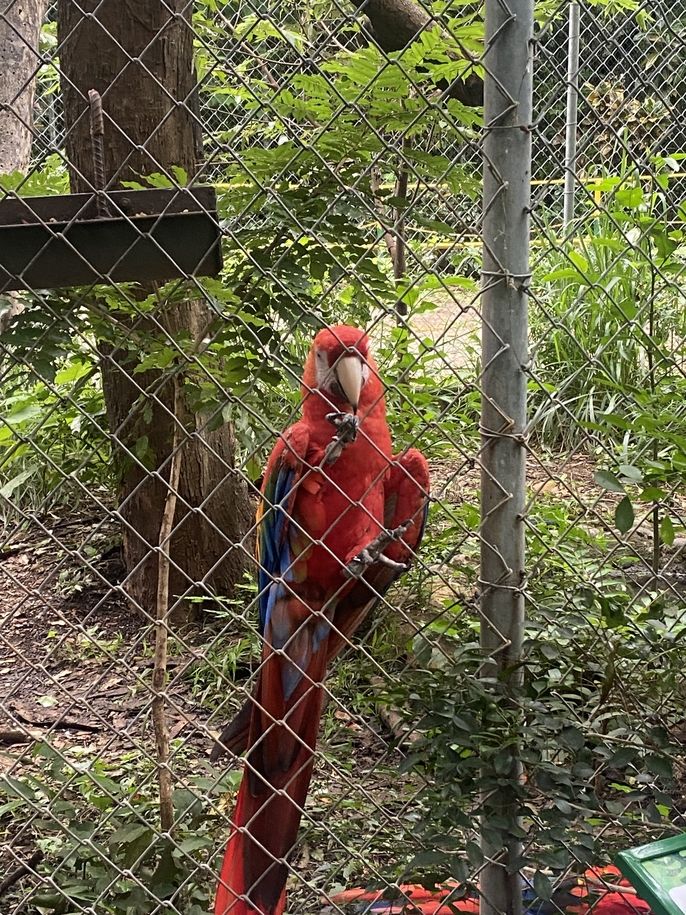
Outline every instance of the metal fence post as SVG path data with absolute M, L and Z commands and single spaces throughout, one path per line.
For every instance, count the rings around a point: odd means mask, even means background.
M 565 136 L 565 173 L 564 208 L 563 223 L 566 231 L 574 216 L 574 202 L 576 182 L 576 160 L 578 117 L 578 91 L 580 48 L 580 5 L 576 2 L 572 2 L 569 9 L 567 90 Z
M 529 220 L 531 163 L 533 6 L 531 0 L 486 0 L 486 23 L 484 137 L 482 355 L 483 362 L 481 498 L 481 643 L 485 658 L 482 675 L 491 679 L 512 668 L 521 653 L 524 613 L 523 583 L 524 561 L 525 450 L 522 438 L 526 422 L 527 290 L 529 275 Z M 488 828 L 488 816 L 483 814 L 481 844 L 486 861 L 481 874 L 481 915 L 521 913 L 521 887 L 516 865 L 521 849 L 514 835 L 495 843 Z M 510 819 L 514 806 L 505 799 L 502 813 Z M 513 756 L 512 775 L 516 778 L 520 766 Z M 502 689 L 508 690 L 508 679 L 502 678 Z

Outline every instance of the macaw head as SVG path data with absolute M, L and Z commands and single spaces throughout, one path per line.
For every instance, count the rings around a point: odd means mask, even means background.
M 337 406 L 349 405 L 356 414 L 362 399 L 369 399 L 364 395 L 371 394 L 369 387 L 370 377 L 378 382 L 367 336 L 362 330 L 350 326 L 340 325 L 322 329 L 316 336 L 314 340 L 304 379 L 306 385 L 317 389 L 323 393 L 331 403 Z M 374 391 L 374 396 L 378 396 L 378 392 Z

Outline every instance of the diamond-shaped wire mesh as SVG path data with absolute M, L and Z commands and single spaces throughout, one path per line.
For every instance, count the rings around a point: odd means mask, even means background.
M 686 728 L 683 654 L 686 438 L 684 329 L 684 6 L 628 0 L 528 5 L 524 0 L 307 0 L 8 1 L 0 7 L 0 756 L 0 911 L 10 913 L 273 913 L 526 912 L 649 911 L 610 863 L 616 851 L 683 830 Z

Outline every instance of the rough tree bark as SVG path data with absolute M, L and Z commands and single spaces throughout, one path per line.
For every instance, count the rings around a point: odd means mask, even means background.
M 41 26 L 47 0 L 0 0 L 0 175 L 15 172 L 27 173 L 30 162 L 36 77 L 40 63 L 38 52 Z M 16 294 L 7 294 L 7 305 L 0 305 L 0 335 L 4 332 L 12 319 L 23 310 L 23 298 Z
M 105 125 L 105 172 L 109 189 L 128 179 L 180 165 L 191 176 L 196 170 L 197 125 L 190 113 L 195 82 L 192 54 L 192 34 L 187 21 L 191 5 L 182 0 L 58 0 L 58 23 L 67 149 L 73 193 L 90 189 L 93 176 L 88 110 L 88 89 L 95 89 L 102 95 Z M 245 551 L 235 546 L 251 523 L 252 511 L 245 483 L 234 468 L 235 441 L 229 425 L 212 432 L 202 431 L 202 417 L 193 416 L 180 398 L 180 419 L 194 434 L 185 440 L 174 533 L 170 543 L 171 569 L 170 594 L 184 593 L 192 582 L 203 580 L 219 594 L 230 595 L 243 575 L 247 559 Z M 167 479 L 172 438 L 173 383 L 169 380 L 161 386 L 158 371 L 133 375 L 136 359 L 129 351 L 103 349 L 103 385 L 110 429 L 127 448 L 146 434 L 156 468 Z M 129 461 L 121 463 L 120 512 L 125 522 L 123 538 L 128 593 L 147 613 L 154 617 L 158 570 L 156 548 L 168 487 Z M 210 314 L 203 301 L 187 301 L 165 305 L 156 317 L 170 335 L 201 340 Z M 151 416 L 141 411 L 138 385 L 158 398 L 148 400 Z
M 352 5 L 364 12 L 370 23 L 372 36 L 381 48 L 388 53 L 399 51 L 411 43 L 420 31 L 430 26 L 434 22 L 439 23 L 422 6 L 412 0 L 350 0 Z M 480 107 L 483 103 L 483 81 L 477 74 L 471 74 L 465 80 L 457 79 L 450 84 L 444 81 L 438 84 L 439 88 L 464 104 L 473 107 Z
M 15 171 L 26 172 L 30 161 L 36 74 L 40 64 L 38 53 L 40 30 L 45 9 L 45 0 L 0 0 L 0 172 L 5 173 Z

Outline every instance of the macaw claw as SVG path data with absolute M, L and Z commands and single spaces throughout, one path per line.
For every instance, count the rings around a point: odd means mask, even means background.
M 345 446 L 352 443 L 356 440 L 360 423 L 359 416 L 349 413 L 334 412 L 326 415 L 327 420 L 334 425 L 337 430 L 332 440 L 327 447 L 324 459 L 324 464 L 330 464 L 335 462 L 340 456 Z
M 405 571 L 410 567 L 406 564 L 397 562 L 384 555 L 383 551 L 390 543 L 401 539 L 413 522 L 409 520 L 393 529 L 383 531 L 351 560 L 344 569 L 348 577 L 359 578 L 372 564 L 379 563 L 399 571 Z

